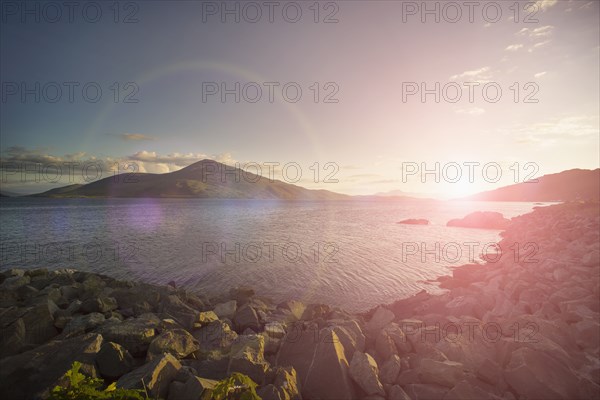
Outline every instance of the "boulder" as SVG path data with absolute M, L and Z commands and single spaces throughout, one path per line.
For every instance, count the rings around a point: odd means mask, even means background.
M 445 395 L 450 390 L 446 387 L 432 384 L 412 383 L 414 384 L 407 384 L 402 387 L 408 396 L 412 400 L 443 400 Z
M 147 354 L 147 361 L 150 361 L 155 358 L 161 357 L 163 353 L 169 353 L 173 355 L 177 358 L 185 358 L 199 349 L 199 344 L 195 338 L 188 332 L 182 329 L 175 329 L 166 331 L 155 337 L 150 344 Z
M 298 374 L 298 380 L 301 393 L 303 398 L 319 398 L 326 399 L 355 398 L 355 392 L 349 374 L 349 365 L 344 353 L 343 345 L 331 327 L 315 332 L 316 325 L 306 326 L 304 330 L 301 325 L 296 325 L 294 329 L 290 329 L 282 340 L 281 346 L 274 363 L 278 366 L 285 367 L 292 366 Z
M 134 361 L 133 358 L 127 350 L 119 344 L 111 342 L 105 342 L 96 356 L 96 362 L 101 376 L 110 380 L 117 379 L 123 375 L 131 371 L 134 365 Z
M 168 295 L 163 301 L 159 309 L 159 311 L 169 318 L 173 319 L 186 329 L 193 329 L 194 323 L 198 321 L 199 312 L 195 310 L 186 304 L 176 295 Z
M 355 398 L 354 389 L 349 374 L 349 366 L 344 354 L 344 350 L 335 333 L 331 330 L 324 329 L 323 339 L 317 344 L 313 355 L 311 364 L 306 377 L 303 383 L 301 383 L 302 396 L 310 399 L 315 398 L 326 399 Z
M 261 326 L 257 314 L 253 307 L 249 305 L 244 305 L 236 311 L 235 315 L 233 320 L 234 326 L 237 332 L 242 332 L 246 329 L 249 328 L 256 332 L 260 332 Z
M 216 304 L 213 310 L 216 315 L 220 318 L 224 318 L 233 319 L 237 309 L 237 303 L 235 300 L 231 300 L 223 303 Z
M 407 393 L 398 385 L 394 385 L 389 388 L 387 392 L 388 394 L 388 400 L 411 400 Z
M 172 382 L 169 388 L 168 396 L 168 400 L 208 400 L 212 398 L 212 392 L 219 381 L 199 377 L 197 376 L 192 376 L 184 382 Z
M 224 321 L 217 320 L 198 330 L 193 331 L 192 335 L 199 343 L 199 349 L 197 352 L 200 357 L 205 357 L 211 354 L 217 354 L 222 355 L 228 353 L 233 342 L 237 337 L 237 333 L 231 330 L 229 326 Z
M 229 298 L 235 300 L 238 305 L 243 305 L 247 303 L 255 294 L 254 290 L 248 287 L 242 286 L 230 289 Z
M 382 366 L 380 372 L 380 379 L 383 384 L 392 384 L 396 383 L 399 374 L 401 370 L 401 361 L 399 355 L 392 355 Z
M 5 399 L 25 399 L 47 397 L 51 389 L 59 383 L 64 375 L 72 366 L 76 360 L 82 364 L 80 371 L 85 374 L 96 377 L 97 373 L 95 365 L 96 353 L 100 350 L 103 340 L 101 336 L 93 333 L 88 334 L 65 340 L 54 340 L 33 349 L 17 355 L 6 357 L 0 360 L 0 392 Z
M 18 318 L 13 322 L 0 328 L 0 359 L 9 356 L 19 353 L 26 345 L 26 336 L 25 325 L 22 318 Z
M 381 360 L 386 360 L 393 355 L 397 355 L 397 350 L 396 345 L 394 341 L 390 336 L 386 330 L 382 329 L 379 333 L 376 338 L 375 347 L 377 354 Z
M 166 398 L 167 393 L 171 382 L 182 367 L 179 361 L 168 353 L 124 375 L 117 381 L 116 386 L 120 388 L 131 389 L 146 389 L 150 398 Z
M 88 313 L 95 312 L 104 313 L 115 310 L 119 307 L 115 298 L 101 296 L 88 299 L 83 302 L 81 306 L 81 311 L 84 313 Z
M 457 384 L 445 395 L 444 400 L 470 400 L 493 399 L 500 399 L 492 394 L 487 392 L 476 386 L 472 385 L 465 380 L 463 380 Z
M 66 337 L 70 337 L 89 332 L 90 331 L 101 325 L 105 322 L 105 315 L 95 312 L 85 315 L 80 315 L 73 318 L 68 322 L 63 331 L 61 335 Z
M 554 358 L 541 351 L 536 351 L 527 347 L 522 347 L 512 352 L 510 361 L 505 370 L 504 377 L 509 386 L 520 396 L 526 398 L 576 398 L 578 391 L 578 379 L 567 366 L 559 362 Z
M 393 312 L 381 306 L 379 306 L 367 324 L 367 331 L 369 336 L 375 338 L 379 331 L 387 325 L 394 320 L 395 316 Z
M 289 311 L 291 316 L 294 321 L 297 321 L 301 319 L 307 306 L 302 303 L 294 300 L 290 300 L 279 304 L 278 308 L 282 310 Z
M 349 366 L 349 371 L 352 378 L 367 395 L 378 395 L 385 396 L 385 391 L 378 377 L 379 373 L 378 367 L 376 362 L 369 354 L 356 351 Z
M 99 333 L 108 341 L 114 342 L 121 345 L 130 352 L 132 356 L 137 357 L 145 356 L 150 344 L 154 338 L 156 333 L 155 329 L 157 323 L 150 320 L 139 317 L 117 322 L 106 323 L 95 330 Z
M 485 229 L 494 229 L 505 230 L 510 224 L 510 220 L 504 218 L 502 214 L 497 212 L 490 212 L 486 211 L 484 212 L 478 211 L 467 215 L 462 219 L 453 219 L 448 222 L 446 226 L 453 227 L 480 228 Z
M 216 313 L 212 311 L 207 311 L 205 312 L 200 312 L 198 316 L 198 322 L 197 322 L 200 326 L 200 327 L 208 325 L 210 323 L 215 321 L 219 319 Z
M 264 350 L 265 344 L 263 335 L 240 335 L 232 344 L 229 359 L 228 373 L 238 372 L 247 375 L 255 382 L 260 385 L 264 382 L 266 372 L 268 368 L 268 364 L 264 358 Z
M 426 383 L 434 384 L 451 388 L 464 378 L 463 364 L 451 361 L 438 361 L 425 358 L 421 360 L 418 371 L 421 382 Z

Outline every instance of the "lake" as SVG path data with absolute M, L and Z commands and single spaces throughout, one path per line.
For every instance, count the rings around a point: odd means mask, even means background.
M 199 290 L 209 296 L 217 295 L 239 285 L 251 286 L 260 294 L 278 301 L 293 299 L 309 302 L 320 302 L 343 307 L 350 311 L 360 311 L 409 296 L 423 289 L 436 292 L 437 287 L 425 282 L 450 273 L 452 267 L 479 260 L 482 252 L 496 254 L 494 245 L 499 239 L 499 231 L 450 227 L 444 226 L 448 220 L 463 217 L 472 211 L 499 211 L 509 218 L 532 211 L 533 203 L 407 201 L 334 201 L 310 202 L 195 199 L 81 199 L 3 198 L 0 202 L 1 268 L 73 268 L 101 273 L 117 278 L 164 284 L 174 280 L 178 285 Z M 396 222 L 407 218 L 427 218 L 432 224 L 427 226 L 401 225 Z

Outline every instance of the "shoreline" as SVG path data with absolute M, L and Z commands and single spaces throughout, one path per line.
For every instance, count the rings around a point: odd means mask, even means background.
M 83 371 L 124 388 L 140 388 L 142 380 L 152 395 L 176 400 L 188 392 L 195 398 L 209 395 L 216 382 L 235 372 L 245 373 L 259 385 L 257 391 L 263 399 L 335 398 L 408 399 L 490 398 L 494 399 L 543 398 L 592 398 L 600 394 L 600 310 L 598 305 L 600 260 L 598 203 L 567 203 L 535 208 L 532 212 L 514 218 L 510 226 L 501 233 L 500 247 L 507 250 L 497 262 L 454 267 L 451 275 L 436 279 L 447 293 L 432 294 L 422 291 L 413 296 L 354 314 L 322 304 L 303 304 L 292 300 L 276 304 L 257 296 L 248 288 L 233 289 L 218 301 L 172 287 L 120 281 L 102 275 L 77 271 L 10 270 L 0 272 L 0 378 L 0 394 L 14 398 L 44 397 L 76 360 L 84 365 Z M 513 243 L 532 244 L 526 249 L 510 250 Z M 71 349 L 68 355 L 56 357 L 56 349 Z

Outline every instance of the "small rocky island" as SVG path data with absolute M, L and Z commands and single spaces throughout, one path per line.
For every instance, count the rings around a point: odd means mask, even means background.
M 425 292 L 357 315 L 322 304 L 304 304 L 292 300 L 277 304 L 258 296 L 249 288 L 237 288 L 217 300 L 179 288 L 121 281 L 106 276 L 74 270 L 8 270 L 0 273 L 0 396 L 4 399 L 46 398 L 56 385 L 66 385 L 64 375 L 79 361 L 82 373 L 126 389 L 143 389 L 149 398 L 178 399 L 210 399 L 217 383 L 236 373 L 244 374 L 257 384 L 256 393 L 263 399 L 367 399 L 371 400 L 472 399 L 591 399 L 600 397 L 600 253 L 599 236 L 600 220 L 598 204 L 571 203 L 541 208 L 511 220 L 499 244 L 502 256 L 483 265 L 468 265 L 456 268 L 452 275 L 438 279 L 445 293 L 436 297 Z

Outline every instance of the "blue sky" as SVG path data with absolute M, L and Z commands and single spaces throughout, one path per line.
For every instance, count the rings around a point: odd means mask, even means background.
M 521 21 L 531 10 L 521 1 L 517 23 L 507 1 L 501 4 L 502 18 L 492 23 L 477 8 L 472 23 L 465 14 L 457 23 L 421 19 L 421 14 L 407 15 L 406 2 L 321 2 L 317 24 L 311 2 L 297 2 L 303 14 L 296 24 L 286 21 L 281 12 L 284 2 L 274 10 L 274 22 L 269 23 L 264 6 L 262 19 L 254 23 L 228 16 L 224 24 L 220 12 L 207 16 L 207 3 L 170 1 L 121 2 L 117 24 L 111 2 L 98 2 L 103 14 L 96 24 L 85 20 L 78 8 L 70 24 L 64 8 L 61 20 L 51 24 L 41 11 L 39 24 L 28 14 L 23 22 L 19 13 L 2 2 L 0 65 L 2 88 L 0 149 L 2 162 L 50 162 L 98 160 L 109 166 L 116 162 L 136 162 L 141 172 L 169 172 L 206 157 L 230 163 L 296 162 L 303 167 L 302 186 L 359 194 L 389 191 L 466 194 L 513 182 L 508 168 L 516 162 L 537 164 L 539 175 L 575 168 L 598 168 L 599 50 L 599 2 L 542 0 L 535 3 L 535 23 Z M 401 172 L 405 162 L 427 163 L 472 162 L 501 164 L 505 174 L 499 183 L 477 178 L 473 183 L 402 181 Z M 456 103 L 412 96 L 403 103 L 402 88 L 407 81 L 429 85 L 467 82 L 498 84 L 504 92 L 500 101 L 491 103 L 477 95 L 474 102 L 462 100 Z M 212 82 L 228 85 L 255 83 L 264 91 L 260 102 L 234 101 L 231 94 L 223 104 L 215 94 L 203 102 L 203 85 Z M 21 102 L 20 84 L 33 89 L 37 81 L 52 93 L 52 81 L 63 88 L 62 97 L 54 104 L 43 96 L 38 104 L 30 94 Z M 338 183 L 314 183 L 309 168 L 314 163 L 336 162 Z M 5 190 L 32 192 L 65 183 L 9 181 L 2 184 Z M 296 104 L 284 100 L 280 87 L 290 82 L 302 89 L 302 97 Z M 99 102 L 84 100 L 80 89 L 90 81 L 103 90 Z M 274 102 L 267 101 L 265 82 L 277 82 Z M 67 97 L 65 82 L 77 82 L 72 103 Z M 123 103 L 123 97 L 134 89 L 136 103 Z M 535 91 L 536 103 L 523 103 L 524 96 Z M 520 100 L 515 104 L 511 87 L 516 81 Z M 336 103 L 323 102 L 326 95 L 335 92 Z M 121 22 L 130 11 L 138 22 Z M 322 22 L 331 12 L 338 23 Z M 227 8 L 243 7 L 243 3 L 229 2 Z M 116 86 L 120 94 L 119 103 L 113 99 Z M 316 81 L 319 87 L 319 99 L 314 101 Z

